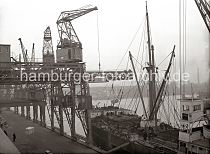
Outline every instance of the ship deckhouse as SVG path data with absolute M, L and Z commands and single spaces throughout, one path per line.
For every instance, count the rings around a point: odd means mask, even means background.
M 196 98 L 185 98 L 180 100 L 180 115 L 181 121 L 180 119 L 181 129 L 185 130 L 190 128 L 195 122 L 200 121 L 202 120 L 204 112 L 204 104 L 203 100 Z
M 208 102 L 207 100 L 203 100 L 196 98 L 185 98 L 180 100 L 180 116 L 181 120 L 180 121 L 181 129 L 179 132 L 179 149 L 183 149 L 183 148 L 189 152 L 200 153 L 205 153 L 209 151 L 209 146 L 210 130 L 208 124 L 208 115 L 209 115 Z

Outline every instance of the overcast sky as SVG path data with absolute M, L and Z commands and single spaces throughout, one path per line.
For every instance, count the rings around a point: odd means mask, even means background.
M 102 69 L 105 70 L 116 69 L 121 60 L 141 22 L 145 16 L 145 0 L 58 0 L 0 0 L 0 44 L 11 44 L 12 54 L 17 55 L 21 52 L 18 38 L 21 37 L 26 48 L 31 52 L 32 43 L 35 43 L 36 58 L 42 58 L 43 33 L 47 26 L 51 27 L 54 49 L 55 53 L 58 39 L 58 34 L 56 25 L 56 21 L 62 10 L 63 11 L 76 9 L 88 4 L 98 7 L 99 11 L 94 11 L 73 21 L 73 25 L 83 45 L 83 49 L 84 61 L 87 62 L 87 70 L 98 70 L 98 58 L 97 23 L 97 13 L 98 15 L 99 23 L 100 45 L 101 61 Z M 179 0 L 148 0 L 148 5 L 152 35 L 152 41 L 155 47 L 156 63 L 161 62 L 171 51 L 174 44 L 177 45 L 176 52 L 176 60 L 178 66 L 178 61 L 179 23 Z M 194 0 L 187 0 L 187 69 L 192 75 L 192 80 L 196 81 L 197 76 L 195 71 L 199 66 L 201 74 L 201 80 L 205 81 L 207 78 L 208 58 L 208 32 L 196 6 Z M 133 45 L 130 49 L 134 55 L 138 52 L 138 47 Z M 139 35 L 141 35 L 142 28 L 140 31 Z M 124 69 L 123 64 L 121 69 Z M 141 41 L 137 39 L 136 42 Z M 126 56 L 125 61 L 128 60 Z

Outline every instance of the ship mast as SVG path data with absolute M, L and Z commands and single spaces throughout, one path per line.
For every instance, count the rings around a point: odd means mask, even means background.
M 151 44 L 150 32 L 149 19 L 148 11 L 147 6 L 147 1 L 146 4 L 146 14 L 147 30 L 148 45 L 149 61 L 147 69 L 149 77 L 149 114 L 152 114 L 152 111 L 154 106 L 154 102 L 156 97 L 156 93 L 155 78 L 155 70 L 154 53 L 154 46 L 152 45 Z M 150 120 L 154 120 L 154 117 L 156 120 L 156 115 L 155 115 L 151 117 L 150 116 Z

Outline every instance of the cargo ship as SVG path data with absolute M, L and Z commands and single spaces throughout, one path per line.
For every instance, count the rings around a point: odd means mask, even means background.
M 92 134 L 93 144 L 101 148 L 112 152 L 117 151 L 135 153 L 177 153 L 178 146 L 179 140 L 179 129 L 171 126 L 170 124 L 167 124 L 159 119 L 157 115 L 161 105 L 164 101 L 165 96 L 166 94 L 165 90 L 169 79 L 169 75 L 172 63 L 175 56 L 175 46 L 170 54 L 170 58 L 168 66 L 164 74 L 160 88 L 157 87 L 155 76 L 158 70 L 158 69 L 155 65 L 154 51 L 154 47 L 151 42 L 149 19 L 147 4 L 146 5 L 146 18 L 147 38 L 147 45 L 149 56 L 149 61 L 143 69 L 146 69 L 148 76 L 148 85 L 149 89 L 148 104 L 148 108 L 146 108 L 144 101 L 142 89 L 137 74 L 135 66 L 133 59 L 134 59 L 133 55 L 129 51 L 129 58 L 132 66 L 135 79 L 138 91 L 137 92 L 140 100 L 136 106 L 136 108 L 134 111 L 129 109 L 120 107 L 119 103 L 121 98 L 120 94 L 109 103 L 112 105 L 101 107 L 96 107 L 92 110 L 91 115 Z M 140 116 L 136 111 L 141 101 L 144 114 Z M 157 88 L 159 90 L 156 92 Z
M 136 111 L 140 104 L 135 105 L 138 107 L 133 111 L 126 108 L 122 108 L 119 104 L 113 103 L 109 106 L 99 107 L 94 108 L 91 113 L 91 120 L 93 144 L 109 152 L 146 153 L 180 153 L 210 154 L 210 99 L 204 98 L 194 94 L 193 89 L 191 95 L 188 96 L 185 94 L 180 93 L 179 99 L 174 100 L 179 102 L 178 110 L 176 111 L 178 116 L 178 122 L 177 127 L 171 125 L 170 118 L 167 124 L 160 115 L 158 118 L 158 114 L 160 111 L 160 107 L 164 102 L 166 95 L 166 86 L 169 82 L 168 81 L 172 62 L 175 56 L 174 52 L 175 46 L 170 54 L 169 64 L 165 72 L 164 77 L 159 87 L 157 85 L 155 78 L 153 74 L 156 74 L 158 70 L 155 64 L 154 51 L 154 47 L 151 43 L 150 34 L 151 34 L 150 30 L 148 10 L 146 4 L 146 18 L 147 40 L 147 47 L 149 55 L 149 59 L 146 67 L 142 67 L 147 70 L 149 81 L 147 82 L 148 86 L 148 108 L 145 107 L 142 91 L 145 87 L 140 84 L 135 68 L 133 60 L 134 58 L 130 52 L 129 55 L 135 78 L 138 91 L 138 97 L 142 105 L 144 115 L 138 115 Z M 203 13 L 202 6 L 210 6 L 207 2 L 203 3 L 203 1 L 195 0 L 196 3 L 201 14 Z M 176 104 L 173 101 L 170 105 Z

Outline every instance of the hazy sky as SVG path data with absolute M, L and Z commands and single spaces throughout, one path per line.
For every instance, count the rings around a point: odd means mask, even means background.
M 47 26 L 51 27 L 54 49 L 55 53 L 58 39 L 58 34 L 56 25 L 56 21 L 61 12 L 62 11 L 76 9 L 88 4 L 98 7 L 99 11 L 94 11 L 73 21 L 73 25 L 83 45 L 83 49 L 84 61 L 87 62 L 87 70 L 98 70 L 97 31 L 97 14 L 98 12 L 99 24 L 101 61 L 102 69 L 105 70 L 115 69 L 119 64 L 133 37 L 145 15 L 145 0 L 58 0 L 0 0 L 0 44 L 11 44 L 12 51 L 16 56 L 21 52 L 18 38 L 21 37 L 26 48 L 31 52 L 32 43 L 35 43 L 36 58 L 42 58 L 43 33 Z M 179 0 L 148 0 L 148 5 L 153 43 L 155 47 L 155 53 L 158 63 L 171 52 L 173 45 L 177 44 L 176 53 L 176 60 L 178 66 L 178 58 L 179 26 L 178 22 L 179 8 Z M 192 75 L 192 80 L 196 81 L 196 71 L 198 67 L 200 68 L 201 78 L 203 81 L 207 79 L 207 69 L 208 61 L 206 57 L 208 57 L 208 32 L 196 6 L 194 0 L 187 0 L 187 69 Z M 135 56 L 138 50 L 138 45 L 133 45 L 130 49 Z M 127 60 L 127 56 L 123 62 L 123 63 L 125 64 Z M 143 29 L 143 28 L 140 30 L 139 37 Z M 124 66 L 120 67 L 124 70 Z M 139 42 L 140 40 L 134 40 Z

